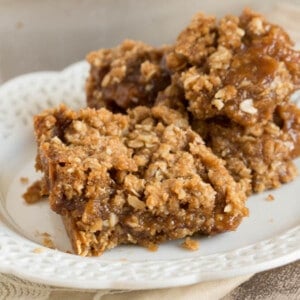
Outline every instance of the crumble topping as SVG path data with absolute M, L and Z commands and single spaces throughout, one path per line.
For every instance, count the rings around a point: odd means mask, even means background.
M 253 105 L 253 99 L 247 99 L 243 100 L 240 104 L 240 110 L 246 113 L 251 114 L 256 114 L 258 112 L 257 107 L 256 109 Z
M 131 40 L 125 40 L 120 46 L 110 49 L 101 49 L 91 53 L 86 57 L 91 66 L 90 75 L 86 84 L 86 88 L 88 105 L 95 108 L 106 107 L 116 112 L 125 112 L 128 107 L 132 107 L 138 105 L 152 106 L 158 93 L 170 84 L 170 77 L 168 72 L 164 66 L 164 54 L 170 51 L 167 46 L 159 49 L 154 48 L 143 43 Z
M 72 111 L 63 106 L 56 109 L 47 111 L 35 117 L 35 130 L 39 147 L 38 168 L 45 173 L 43 181 L 47 183 L 51 208 L 63 216 L 77 253 L 84 255 L 99 255 L 105 250 L 123 243 L 132 243 L 150 247 L 165 240 L 181 238 L 196 232 L 210 234 L 235 229 L 247 212 L 244 205 L 245 193 L 229 174 L 222 161 L 207 148 L 200 136 L 191 130 L 186 119 L 178 112 L 162 105 L 149 108 L 141 106 L 129 111 L 127 115 L 114 114 L 105 109 L 96 110 L 87 108 L 77 112 Z
M 207 144 L 217 156 L 225 160 L 227 168 L 235 179 L 243 185 L 248 187 L 248 194 L 255 192 L 261 192 L 267 189 L 277 188 L 283 183 L 291 181 L 297 174 L 296 168 L 292 161 L 292 149 L 290 146 L 294 144 L 293 137 L 290 132 L 285 132 L 272 122 L 268 123 L 262 127 L 258 125 L 250 127 L 244 128 L 227 120 L 214 120 L 201 125 L 206 129 L 206 136 Z M 193 128 L 197 131 L 202 131 L 200 125 L 198 130 L 196 123 Z
M 188 109 L 195 118 L 203 120 L 219 116 L 226 116 L 231 120 L 243 126 L 251 126 L 258 122 L 265 123 L 272 119 L 273 114 L 277 106 L 284 103 L 299 84 L 299 65 L 300 58 L 299 53 L 291 48 L 292 43 L 285 32 L 278 26 L 270 24 L 260 15 L 246 9 L 240 18 L 226 16 L 218 22 L 213 18 L 198 13 L 187 28 L 179 35 L 174 48 L 166 59 L 167 65 L 173 73 L 179 74 L 177 83 L 184 91 L 185 98 L 188 102 Z M 173 63 L 174 58 L 178 59 L 181 63 Z

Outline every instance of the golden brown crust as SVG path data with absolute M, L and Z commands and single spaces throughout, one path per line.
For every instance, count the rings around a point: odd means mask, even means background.
M 150 247 L 165 240 L 185 237 L 197 232 L 209 234 L 235 229 L 247 212 L 245 205 L 245 193 L 229 174 L 224 165 L 204 144 L 201 138 L 189 128 L 187 120 L 178 112 L 162 105 L 151 108 L 138 107 L 130 111 L 128 115 L 113 114 L 105 109 L 84 109 L 78 112 L 74 112 L 62 106 L 54 110 L 47 111 L 35 117 L 35 129 L 38 142 L 40 169 L 44 172 L 45 180 L 48 184 L 50 205 L 58 213 L 64 216 L 67 227 L 75 249 L 80 255 L 99 255 L 105 250 L 123 243 L 132 243 Z
M 267 22 L 261 15 L 245 10 L 241 17 L 225 16 L 218 24 L 215 19 L 198 13 L 190 24 L 179 36 L 173 51 L 167 57 L 167 65 L 175 74 L 179 74 L 177 83 L 184 91 L 185 97 L 188 101 L 188 108 L 196 119 L 203 120 L 218 116 L 226 116 L 232 121 L 244 126 L 251 126 L 257 123 L 265 123 L 271 120 L 277 106 L 286 102 L 289 96 L 299 84 L 300 67 L 300 54 L 291 48 L 292 44 L 288 36 L 284 30 Z

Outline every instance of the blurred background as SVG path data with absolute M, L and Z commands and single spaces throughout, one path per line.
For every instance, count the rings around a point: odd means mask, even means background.
M 126 38 L 137 39 L 155 45 L 173 42 L 178 33 L 196 12 L 200 10 L 219 16 L 229 13 L 239 14 L 243 7 L 248 6 L 263 13 L 272 14 L 276 19 L 276 12 L 280 12 L 280 4 L 275 4 L 279 1 L 221 0 L 151 0 L 56 0 L 0 0 L 0 83 L 20 74 L 42 70 L 60 70 L 72 63 L 84 59 L 87 52 L 103 47 L 110 47 L 116 45 Z M 300 3 L 299 0 L 290 0 L 283 2 Z M 282 18 L 277 16 L 276 22 L 285 22 Z

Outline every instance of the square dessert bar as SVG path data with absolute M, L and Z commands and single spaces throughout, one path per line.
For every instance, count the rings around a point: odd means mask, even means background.
M 184 91 L 183 101 L 192 116 L 192 128 L 198 132 L 215 154 L 226 161 L 226 166 L 233 177 L 242 184 L 248 187 L 248 194 L 279 187 L 283 183 L 293 180 L 298 173 L 292 159 L 300 155 L 300 109 L 290 101 L 291 94 L 299 87 L 300 79 L 300 52 L 293 48 L 293 43 L 286 32 L 280 27 L 270 23 L 261 15 L 246 9 L 240 17 L 225 16 L 218 23 L 215 18 L 200 13 L 196 15 L 186 29 L 181 32 L 172 51 L 166 56 L 167 67 L 174 71 L 173 83 Z
M 44 112 L 34 118 L 34 125 L 38 148 L 36 168 L 43 172 L 42 186 L 44 194 L 48 194 L 51 208 L 63 217 L 65 225 L 76 253 L 85 256 L 100 255 L 104 251 L 120 244 L 133 243 L 153 249 L 161 242 L 190 236 L 196 233 L 211 234 L 235 229 L 248 212 L 245 206 L 245 190 L 235 181 L 224 166 L 224 162 L 213 154 L 205 145 L 200 136 L 189 127 L 188 122 L 179 112 L 162 105 L 151 108 L 140 106 L 128 111 L 127 115 L 115 114 L 104 108 L 97 110 L 88 108 L 75 112 L 63 106 Z
M 138 42 L 126 41 L 119 46 L 111 49 L 101 49 L 88 55 L 87 59 L 91 67 L 86 87 L 88 107 L 105 107 L 113 111 L 121 111 L 125 113 L 127 109 L 141 104 L 150 107 L 162 104 L 178 111 L 187 118 L 193 130 L 200 134 L 206 144 L 215 154 L 226 162 L 226 167 L 235 180 L 246 189 L 248 195 L 277 187 L 294 179 L 297 174 L 293 159 L 300 155 L 300 109 L 290 99 L 292 93 L 300 86 L 300 52 L 293 48 L 293 43 L 286 32 L 279 26 L 270 23 L 263 16 L 246 8 L 240 16 L 226 16 L 218 20 L 214 17 L 198 13 L 179 35 L 173 46 L 157 49 Z
M 300 86 L 300 52 L 293 49 L 293 43 L 286 32 L 279 26 L 271 24 L 261 15 L 246 8 L 240 17 L 232 16 L 225 16 L 217 23 L 216 18 L 198 13 L 187 27 L 179 35 L 172 51 L 166 55 L 166 67 L 176 74 L 177 84 L 183 88 L 188 109 L 197 120 L 208 120 L 218 117 L 226 118 L 231 121 L 244 127 L 260 124 L 265 124 L 273 118 L 273 113 L 279 105 L 283 105 L 288 101 L 291 94 Z
M 259 124 L 251 126 L 243 127 L 235 123 L 226 121 L 224 119 L 212 120 L 203 124 L 199 123 L 194 125 L 194 130 L 200 134 L 207 142 L 207 146 L 211 148 L 215 155 L 225 160 L 227 169 L 237 182 L 248 187 L 248 195 L 252 192 L 260 192 L 270 189 L 279 187 L 284 183 L 292 181 L 298 174 L 297 169 L 292 159 L 300 155 L 300 110 L 293 103 L 288 103 L 283 106 L 279 106 L 275 114 L 276 120 L 267 123 L 263 125 Z
M 152 106 L 158 93 L 170 84 L 170 75 L 165 66 L 165 54 L 170 51 L 170 47 L 155 48 L 141 42 L 130 40 L 126 40 L 120 45 L 111 49 L 101 49 L 88 54 L 87 59 L 91 67 L 89 76 L 86 85 L 87 102 L 89 106 L 95 108 L 106 107 L 115 112 L 126 112 L 127 108 L 141 105 Z

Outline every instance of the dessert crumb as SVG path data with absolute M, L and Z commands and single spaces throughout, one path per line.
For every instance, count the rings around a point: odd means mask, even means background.
M 154 252 L 158 250 L 158 245 L 153 243 L 152 243 L 148 245 L 147 244 L 147 249 L 152 252 Z
M 46 247 L 52 249 L 56 249 L 56 248 L 50 234 L 45 232 L 41 234 L 42 239 L 43 237 L 42 242 L 42 244 Z
M 37 202 L 43 199 L 43 196 L 41 192 L 42 188 L 41 183 L 42 185 L 41 181 L 36 181 L 28 188 L 26 192 L 22 195 L 27 204 L 32 204 Z M 22 183 L 22 179 L 20 179 L 21 181 Z
M 188 250 L 195 251 L 199 249 L 199 242 L 190 238 L 191 237 L 187 237 L 183 243 L 180 245 L 184 248 Z
M 31 252 L 38 254 L 39 254 L 45 251 L 45 249 L 41 247 L 38 247 L 32 250 L 34 251 Z
M 272 201 L 276 198 L 271 194 L 269 194 L 266 198 L 267 201 Z

